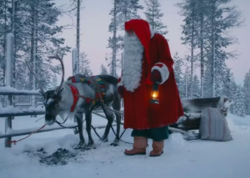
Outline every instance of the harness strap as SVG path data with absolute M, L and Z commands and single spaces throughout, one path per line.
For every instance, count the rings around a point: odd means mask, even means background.
M 98 95 L 99 95 L 99 99 L 101 102 L 101 103 L 105 102 L 103 100 L 102 94 L 101 96 L 101 91 L 99 90 L 101 90 L 100 86 L 97 82 L 93 77 L 89 77 L 89 79 L 91 82 L 92 83 L 93 83 L 94 88 Z
M 78 98 L 79 92 L 78 90 L 74 85 L 68 84 L 72 92 L 73 97 L 73 101 L 74 100 L 70 110 L 70 112 L 74 112 L 75 107 L 78 101 L 79 97 Z

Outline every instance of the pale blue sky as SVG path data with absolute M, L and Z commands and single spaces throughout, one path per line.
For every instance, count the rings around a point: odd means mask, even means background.
M 111 52 L 106 48 L 108 43 L 107 39 L 112 34 L 108 32 L 108 27 L 111 17 L 109 13 L 112 6 L 112 0 L 83 0 L 83 5 L 85 8 L 81 10 L 81 42 L 80 51 L 86 53 L 90 62 L 90 66 L 94 74 L 99 74 L 101 64 L 106 65 L 105 56 L 106 53 Z M 244 25 L 240 28 L 232 30 L 232 35 L 238 38 L 238 43 L 229 47 L 229 50 L 237 50 L 239 56 L 237 60 L 231 60 L 227 62 L 228 66 L 232 69 L 237 83 L 242 85 L 246 72 L 250 70 L 250 65 L 248 60 L 250 55 L 250 15 L 250 0 L 233 0 L 233 4 L 237 6 L 240 11 L 242 11 L 242 15 L 245 19 Z M 164 15 L 162 19 L 163 23 L 167 25 L 169 33 L 166 36 L 169 40 L 170 49 L 173 56 L 176 51 L 182 56 L 189 53 L 188 48 L 181 44 L 181 26 L 183 17 L 178 14 L 179 9 L 174 5 L 182 0 L 159 0 L 162 6 L 161 8 Z M 62 35 L 66 40 L 66 44 L 71 47 L 75 47 L 76 41 L 76 30 L 74 28 L 65 30 Z M 66 71 L 65 77 L 72 75 L 71 54 L 69 54 L 63 58 L 64 60 Z M 64 16 L 60 18 L 59 24 L 64 24 L 71 23 L 72 19 Z M 70 0 L 54 0 L 58 5 L 69 4 Z M 144 5 L 144 0 L 140 0 L 140 4 Z M 143 19 L 145 17 L 142 11 L 140 13 Z M 74 21 L 76 22 L 76 18 L 74 17 Z

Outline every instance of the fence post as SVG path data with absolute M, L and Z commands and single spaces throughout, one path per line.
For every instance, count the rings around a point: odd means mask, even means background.
M 6 39 L 7 37 L 6 45 L 7 43 L 6 54 L 6 73 L 5 77 L 6 75 L 5 81 L 6 79 L 6 87 L 11 87 L 12 85 L 12 70 L 14 66 L 13 67 L 14 49 L 14 37 L 13 33 L 8 33 Z M 13 117 L 12 116 L 5 118 L 5 133 L 10 129 L 12 128 L 12 121 Z M 8 142 L 11 142 L 11 137 L 7 137 L 6 139 L 5 137 L 5 147 L 11 147 L 11 144 L 8 144 Z M 12 104 L 12 95 L 8 95 L 7 104 L 7 106 L 11 106 Z

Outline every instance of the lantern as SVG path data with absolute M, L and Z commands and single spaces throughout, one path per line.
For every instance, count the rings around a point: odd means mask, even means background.
M 158 84 L 156 83 L 154 83 L 153 88 L 151 94 L 151 98 L 150 103 L 157 104 L 159 104 L 159 99 L 158 98 L 159 94 L 158 89 Z

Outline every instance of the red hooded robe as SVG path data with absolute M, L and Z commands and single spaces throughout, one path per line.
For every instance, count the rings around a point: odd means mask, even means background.
M 133 30 L 141 42 L 144 48 L 143 62 L 142 69 L 142 75 L 139 87 L 133 92 L 127 91 L 125 87 L 123 92 L 124 102 L 124 128 L 141 129 L 159 128 L 168 125 L 177 121 L 179 117 L 183 115 L 183 109 L 181 103 L 180 98 L 175 79 L 174 75 L 173 66 L 173 60 L 171 56 L 168 44 L 165 38 L 161 35 L 156 33 L 151 39 L 151 34 L 149 25 L 147 21 L 140 19 L 134 19 L 125 23 L 125 30 Z M 152 104 L 150 103 L 152 87 L 152 83 L 149 79 L 150 74 L 153 69 L 159 70 L 161 74 L 162 81 L 159 85 L 159 104 Z M 118 85 L 122 85 L 121 81 Z

